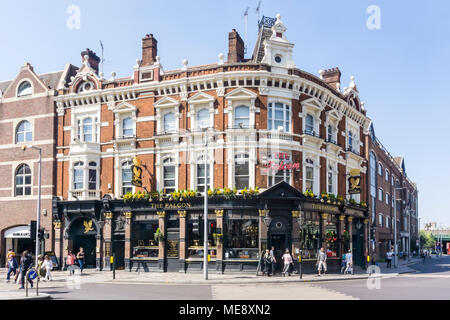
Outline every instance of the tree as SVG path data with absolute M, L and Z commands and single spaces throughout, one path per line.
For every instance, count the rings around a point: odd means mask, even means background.
M 420 231 L 419 235 L 420 237 L 420 243 L 422 248 L 433 248 L 435 245 L 435 240 L 433 236 L 430 232 Z

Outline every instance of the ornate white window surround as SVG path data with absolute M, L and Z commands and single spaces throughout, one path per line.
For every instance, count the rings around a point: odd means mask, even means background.
M 188 99 L 189 111 L 187 116 L 190 117 L 190 127 L 191 131 L 199 131 L 204 124 L 198 123 L 198 112 L 204 109 L 209 110 L 209 124 L 205 125 L 208 127 L 214 127 L 214 119 L 215 111 L 214 106 L 215 98 L 209 95 L 202 92 L 200 92 Z
M 322 122 L 320 118 L 321 113 L 324 108 L 324 106 L 321 101 L 315 98 L 311 98 L 301 102 L 302 106 L 302 111 L 299 115 L 302 117 L 303 123 L 303 131 L 306 131 L 306 116 L 309 114 L 313 117 L 314 121 L 314 130 L 315 136 L 319 137 L 320 130 L 320 126 Z
M 177 132 L 179 132 L 179 120 L 181 116 L 179 109 L 180 102 L 172 98 L 168 97 L 164 97 L 155 103 L 154 105 L 156 112 L 155 120 L 157 125 L 157 134 L 164 134 L 164 124 L 163 122 L 164 118 L 164 114 L 172 112 L 175 114 L 176 121 L 175 127 Z
M 126 138 L 123 134 L 123 120 L 130 116 L 133 121 L 133 134 L 136 138 L 136 128 L 137 116 L 136 107 L 130 104 L 125 102 L 118 105 L 113 109 L 114 117 L 115 135 L 116 139 L 120 139 L 129 138 L 128 135 Z
M 306 167 L 310 167 L 313 168 L 313 190 L 311 190 L 314 194 L 318 195 L 320 192 L 320 167 L 321 169 L 319 156 L 311 154 L 304 152 L 303 155 L 303 191 L 306 191 Z M 307 161 L 308 160 L 309 160 L 313 162 L 312 164 Z
M 100 157 L 96 158 L 85 155 L 87 156 L 73 157 L 70 159 L 69 172 L 69 189 L 68 193 L 69 197 L 69 200 L 76 200 L 77 197 L 79 200 L 92 199 L 100 199 L 100 192 L 99 188 L 100 184 Z M 75 189 L 74 184 L 74 165 L 81 162 L 83 166 L 77 167 L 83 170 L 83 188 L 79 189 Z M 95 181 L 96 185 L 95 189 L 89 189 L 89 170 L 95 169 L 96 173 L 96 177 Z M 96 167 L 90 165 L 95 162 Z
M 227 104 L 227 109 L 223 112 L 228 113 L 228 119 L 227 123 L 229 128 L 234 128 L 234 111 L 236 107 L 243 106 L 248 106 L 250 111 L 249 116 L 249 127 L 252 128 L 255 126 L 255 113 L 260 111 L 258 107 L 257 109 L 255 103 L 257 98 L 257 94 L 247 89 L 243 88 L 238 88 L 225 95 L 225 97 Z

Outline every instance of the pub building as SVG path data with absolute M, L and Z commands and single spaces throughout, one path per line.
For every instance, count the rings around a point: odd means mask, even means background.
M 221 195 L 217 195 L 209 197 L 208 218 L 208 245 L 210 260 L 208 268 L 218 272 L 241 271 L 256 271 L 260 255 L 266 248 L 275 247 L 278 262 L 285 249 L 289 249 L 296 261 L 302 255 L 304 272 L 314 272 L 317 254 L 322 246 L 328 254 L 328 267 L 330 271 L 337 271 L 340 267 L 342 253 L 352 249 L 354 254 L 354 264 L 364 268 L 368 236 L 366 208 L 334 200 L 324 200 L 308 197 L 285 182 L 281 182 L 261 193 L 253 196 L 237 196 L 230 200 Z M 105 197 L 102 201 L 68 202 L 55 202 L 54 215 L 56 220 L 64 221 L 68 225 L 63 238 L 67 243 L 74 241 L 85 248 L 87 265 L 110 269 L 110 255 L 115 255 L 118 269 L 167 272 L 181 272 L 200 271 L 203 267 L 203 215 L 204 209 L 203 197 L 195 197 L 175 201 L 170 199 L 156 200 L 145 199 L 132 201 L 116 200 Z M 101 248 L 101 238 L 105 242 L 104 252 L 95 248 Z M 157 233 L 162 235 L 159 239 Z
M 355 264 L 363 266 L 367 255 L 367 183 L 366 138 L 370 122 L 352 76 L 348 87 L 341 91 L 341 73 L 338 68 L 321 71 L 318 77 L 297 68 L 293 60 L 293 45 L 286 37 L 286 29 L 279 15 L 275 18 L 263 17 L 259 23 L 258 36 L 252 58 L 245 58 L 244 42 L 234 28 L 228 35 L 229 45 L 228 59 L 221 53 L 217 63 L 188 68 L 187 58 L 179 70 L 164 70 L 157 52 L 157 40 L 150 34 L 142 38 L 142 59 L 137 59 L 132 78 L 106 78 L 98 70 L 100 59 L 91 50 L 82 51 L 82 67 L 70 67 L 73 73 L 55 97 L 57 120 L 57 173 L 56 196 L 53 201 L 53 219 L 56 256 L 63 260 L 69 250 L 76 253 L 81 246 L 85 249 L 87 266 L 109 271 L 112 255 L 118 268 L 132 270 L 189 272 L 202 270 L 204 254 L 210 255 L 209 268 L 222 272 L 237 271 L 255 271 L 262 251 L 274 245 L 278 256 L 288 247 L 296 260 L 302 254 L 305 271 L 313 271 L 318 250 L 322 247 L 327 250 L 329 270 L 338 270 L 343 250 L 353 249 Z M 208 228 L 209 252 L 203 252 L 203 194 L 209 194 Z

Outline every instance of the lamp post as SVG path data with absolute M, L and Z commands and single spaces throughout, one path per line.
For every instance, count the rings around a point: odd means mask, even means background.
M 216 135 L 215 134 L 214 129 L 206 126 L 206 123 L 202 123 L 202 129 L 204 133 L 205 137 L 204 154 L 205 181 L 204 198 L 204 253 L 204 280 L 208 280 L 208 259 L 209 261 L 208 244 L 208 189 L 209 191 L 208 182 L 208 131 L 212 131 L 212 136 Z
M 398 266 L 398 257 L 397 259 L 398 254 L 397 235 L 397 221 L 396 210 L 397 206 L 396 191 L 400 191 L 406 188 L 403 187 L 401 188 L 394 188 L 393 197 L 394 195 L 394 267 L 397 268 Z
M 304 213 L 305 212 L 301 211 L 301 208 L 299 204 L 299 215 L 297 219 L 297 223 L 298 223 L 301 229 L 300 233 L 301 231 L 302 233 L 302 228 L 305 221 Z M 302 245 L 300 249 L 299 262 L 299 276 L 301 280 L 302 278 L 302 257 L 303 241 L 302 243 L 301 241 Z
M 26 148 L 30 148 L 35 149 L 39 151 L 38 174 L 38 196 L 37 201 L 36 222 L 36 237 L 35 242 L 36 240 L 35 253 L 35 266 L 37 271 L 38 263 L 38 257 L 40 250 L 39 236 L 40 224 L 41 199 L 41 176 L 42 154 L 42 149 L 35 146 L 27 146 L 25 145 L 21 147 L 24 152 Z

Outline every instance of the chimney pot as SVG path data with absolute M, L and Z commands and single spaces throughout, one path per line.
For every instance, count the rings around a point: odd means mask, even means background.
M 81 52 L 82 62 L 83 64 L 86 58 L 84 57 L 87 57 L 87 61 L 88 61 L 90 66 L 94 69 L 97 74 L 98 74 L 99 70 L 99 66 L 101 59 L 97 56 L 95 52 L 94 52 L 88 48 L 85 51 Z
M 229 33 L 229 46 L 228 59 L 228 63 L 235 63 L 243 61 L 244 57 L 244 53 L 245 49 L 244 42 L 237 31 L 234 29 L 231 30 L 233 31 Z
M 332 68 L 328 69 L 321 73 L 321 80 L 322 78 L 324 82 L 328 84 L 334 89 L 336 89 L 338 84 L 340 85 L 341 72 L 340 72 L 339 68 L 335 67 L 337 68 Z
M 147 34 L 142 40 L 142 55 L 141 66 L 148 66 L 152 65 L 156 62 L 157 50 L 157 41 L 153 36 L 153 34 Z

